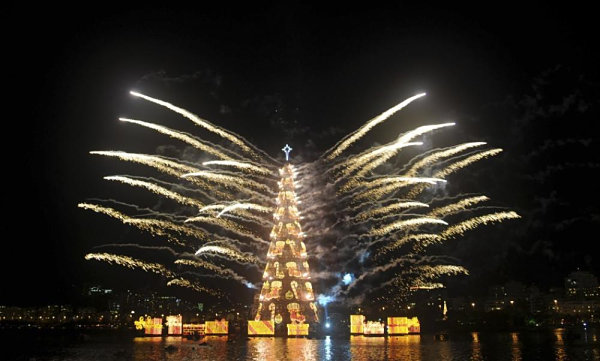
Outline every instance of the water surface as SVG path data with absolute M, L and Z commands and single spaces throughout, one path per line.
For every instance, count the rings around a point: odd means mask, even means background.
M 243 360 L 264 361 L 273 360 L 308 361 L 325 360 L 329 361 L 344 360 L 411 360 L 415 361 L 430 360 L 440 361 L 461 360 L 543 360 L 600 360 L 600 335 L 596 330 L 574 334 L 567 333 L 563 330 L 548 331 L 503 333 L 474 333 L 451 334 L 446 342 L 438 340 L 432 335 L 413 335 L 382 338 L 357 336 L 343 339 L 328 337 L 320 340 L 299 338 L 250 338 L 206 337 L 206 345 L 200 345 L 198 341 L 186 340 L 179 337 L 154 338 L 148 337 L 128 337 L 116 335 L 98 335 L 74 342 L 45 342 L 36 346 L 12 345 L 24 349 L 10 358 L 0 357 L 3 360 L 64 360 L 81 361 L 134 360 L 138 361 L 169 360 Z

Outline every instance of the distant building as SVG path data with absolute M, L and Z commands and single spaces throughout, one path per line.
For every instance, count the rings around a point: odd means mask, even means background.
M 580 271 L 576 271 L 569 274 L 565 279 L 565 292 L 567 297 L 571 299 L 595 299 L 600 297 L 600 290 L 597 277 L 588 272 Z

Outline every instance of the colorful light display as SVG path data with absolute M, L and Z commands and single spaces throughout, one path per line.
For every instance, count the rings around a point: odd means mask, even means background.
M 267 255 L 267 262 L 263 275 L 263 282 L 256 306 L 255 321 L 267 320 L 273 322 L 276 328 L 282 329 L 282 324 L 288 324 L 288 335 L 304 335 L 306 328 L 295 326 L 319 321 L 314 291 L 310 279 L 310 270 L 307 258 L 306 246 L 304 242 L 305 236 L 300 226 L 295 187 L 293 166 L 288 163 L 279 170 L 281 177 L 279 184 L 279 192 L 276 199 L 277 206 L 273 216 L 275 223 L 270 234 L 271 241 Z
M 254 320 L 248 320 L 248 336 L 273 336 L 275 331 L 274 322 L 269 320 L 256 321 Z
M 229 322 L 224 319 L 220 319 L 222 320 L 209 321 L 205 321 L 205 334 L 208 335 L 224 335 L 228 334 L 228 323 Z
M 186 336 L 200 336 L 205 334 L 205 324 L 183 324 L 183 335 Z
M 157 336 L 161 336 L 163 327 L 162 322 L 162 318 L 153 318 L 149 316 L 145 317 L 141 317 L 136 321 L 134 321 L 135 328 L 138 330 L 144 330 L 145 335 Z
M 387 317 L 387 331 L 388 335 L 404 335 L 408 334 L 408 321 L 407 317 Z
M 350 331 L 352 335 L 356 335 L 383 336 L 385 333 L 385 326 L 383 323 L 375 321 L 366 321 L 364 315 L 350 315 Z M 387 317 L 387 335 L 395 335 L 420 334 L 420 323 L 417 317 Z
M 182 316 L 180 315 L 170 315 L 166 317 L 166 324 L 168 328 L 168 335 L 181 335 L 182 333 Z
M 417 317 L 410 317 L 412 318 L 408 318 L 408 333 L 411 334 L 419 334 L 420 332 L 420 323 Z
M 383 336 L 385 333 L 385 327 L 383 323 L 382 322 L 374 321 L 367 321 L 364 325 L 364 333 L 362 333 L 366 336 Z
M 364 328 L 365 316 L 363 315 L 351 315 L 350 318 L 351 334 L 357 335 L 360 334 L 362 335 L 364 332 Z
M 305 323 L 291 323 L 287 324 L 287 335 L 290 336 L 307 336 L 309 332 L 309 325 Z

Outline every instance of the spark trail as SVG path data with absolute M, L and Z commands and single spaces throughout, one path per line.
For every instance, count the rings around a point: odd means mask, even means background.
M 494 149 L 478 153 L 474 155 L 468 157 L 460 161 L 458 161 L 447 166 L 441 170 L 434 173 L 434 177 L 442 178 L 455 172 L 473 163 L 488 157 L 494 156 L 502 152 L 503 150 L 499 148 Z
M 198 256 L 204 254 L 209 254 L 214 253 L 226 256 L 231 259 L 236 260 L 247 263 L 259 263 L 260 261 L 255 257 L 251 255 L 241 253 L 232 249 L 224 247 L 218 246 L 207 245 L 202 247 L 196 251 L 195 255 Z
M 221 184 L 227 187 L 251 194 L 261 196 L 268 199 L 264 194 L 260 194 L 253 190 L 257 190 L 268 194 L 271 190 L 266 186 L 254 181 L 233 176 L 204 171 L 196 171 L 180 175 L 183 178 L 199 177 L 213 182 Z
M 199 208 L 203 207 L 202 203 L 192 198 L 186 197 L 162 187 L 152 183 L 134 179 L 128 177 L 122 176 L 107 176 L 103 179 L 114 181 L 116 181 L 133 186 L 141 187 L 149 190 L 152 192 L 170 199 L 174 200 L 179 203 Z
M 79 203 L 78 207 L 107 215 L 120 220 L 124 224 L 133 226 L 157 236 L 166 236 L 170 241 L 181 245 L 185 245 L 185 243 L 181 241 L 168 232 L 169 231 L 192 237 L 198 240 L 206 240 L 206 233 L 168 221 L 159 219 L 143 218 L 138 218 L 130 217 L 120 212 L 108 207 L 87 203 Z
M 240 147 L 245 152 L 254 158 L 258 158 L 258 156 L 246 143 L 246 142 L 239 137 L 215 125 L 182 108 L 176 106 L 170 103 L 154 98 L 145 95 L 131 90 L 130 94 L 143 99 L 167 108 L 189 119 L 197 125 L 226 139 Z
M 222 216 L 223 214 L 234 211 L 239 209 L 246 210 L 254 210 L 263 213 L 271 213 L 274 209 L 270 207 L 265 207 L 257 204 L 247 203 L 236 203 L 231 205 L 230 205 L 223 208 L 223 210 L 218 213 L 217 218 Z
M 490 223 L 494 223 L 509 219 L 516 219 L 521 218 L 516 212 L 512 211 L 506 212 L 498 212 L 481 216 L 475 217 L 459 223 L 448 228 L 440 234 L 441 238 L 445 239 L 453 237 L 460 235 L 463 235 L 466 231 L 474 229 L 481 225 L 484 225 Z
M 182 277 L 178 277 L 167 282 L 167 286 L 178 286 L 192 289 L 200 293 L 206 293 L 210 294 L 214 296 L 220 296 L 223 294 L 216 290 L 210 289 L 202 286 L 196 282 L 192 282 Z
M 455 203 L 450 204 L 442 207 L 437 208 L 426 214 L 431 217 L 439 217 L 460 211 L 466 209 L 471 206 L 490 199 L 486 196 L 477 196 L 475 197 L 471 197 L 463 199 Z
M 205 166 L 212 165 L 218 165 L 232 167 L 246 171 L 263 175 L 270 175 L 272 172 L 268 169 L 264 167 L 255 165 L 250 163 L 236 161 L 230 160 L 224 160 L 222 161 L 209 161 L 201 163 Z
M 198 268 L 202 268 L 213 272 L 219 275 L 227 278 L 231 278 L 237 280 L 241 282 L 248 282 L 247 280 L 236 273 L 230 269 L 221 267 L 206 261 L 202 260 L 178 259 L 173 263 L 177 264 L 190 266 Z
M 88 253 L 85 257 L 86 260 L 95 260 L 102 261 L 106 262 L 110 264 L 114 263 L 128 268 L 133 269 L 139 268 L 147 272 L 152 272 L 161 275 L 169 277 L 173 277 L 174 273 L 166 268 L 162 265 L 157 263 L 152 263 L 139 260 L 126 256 L 107 253 Z
M 428 224 L 448 225 L 448 223 L 440 219 L 424 217 L 415 218 L 404 220 L 397 221 L 383 227 L 373 229 L 368 235 L 375 236 L 382 236 L 387 234 L 393 231 L 400 230 L 405 228 L 418 226 Z
M 177 161 L 158 156 L 142 154 L 129 153 L 121 151 L 91 151 L 90 154 L 107 156 L 110 157 L 115 157 L 121 160 L 126 161 L 133 162 L 150 166 L 164 173 L 178 177 L 182 176 L 184 174 L 198 172 L 199 169 L 179 163 Z
M 139 120 L 130 119 L 126 118 L 119 118 L 119 120 L 128 123 L 136 124 L 147 128 L 155 130 L 160 133 L 168 135 L 173 138 L 184 142 L 192 146 L 197 149 L 213 155 L 221 159 L 228 160 L 232 160 L 232 158 L 216 148 L 216 146 L 208 144 L 210 143 L 200 141 L 189 135 L 182 132 L 179 132 L 157 124 L 146 122 Z
M 329 161 L 331 161 L 342 153 L 347 148 L 362 137 L 372 129 L 372 128 L 381 123 L 397 112 L 405 107 L 413 101 L 426 95 L 426 93 L 421 93 L 407 99 L 372 119 L 356 131 L 351 134 L 347 138 L 336 145 L 333 149 L 326 152 L 326 154 L 329 153 L 326 158 Z
M 471 148 L 481 146 L 487 144 L 484 142 L 471 142 L 452 147 L 449 149 L 435 152 L 414 163 L 403 175 L 407 177 L 416 176 L 419 170 L 438 161 L 452 156 Z
M 425 203 L 414 201 L 410 201 L 406 202 L 400 202 L 379 208 L 377 208 L 359 213 L 356 217 L 357 220 L 364 220 L 382 215 L 388 214 L 395 211 L 416 207 L 429 207 L 429 205 Z M 429 214 L 434 218 L 436 215 Z

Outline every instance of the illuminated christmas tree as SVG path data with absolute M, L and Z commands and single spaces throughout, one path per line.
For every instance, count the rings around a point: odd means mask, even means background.
M 281 178 L 279 185 L 279 191 L 276 201 L 276 210 L 274 214 L 274 226 L 270 234 L 270 244 L 267 256 L 267 263 L 263 276 L 263 285 L 255 307 L 256 311 L 255 321 L 273 321 L 275 326 L 276 334 L 297 334 L 290 329 L 299 329 L 300 325 L 309 325 L 319 322 L 318 311 L 315 299 L 315 294 L 310 279 L 310 274 L 304 237 L 299 221 L 294 179 L 294 167 L 288 163 L 279 170 Z M 290 148 L 287 144 L 283 150 L 286 154 L 286 162 L 289 157 Z

